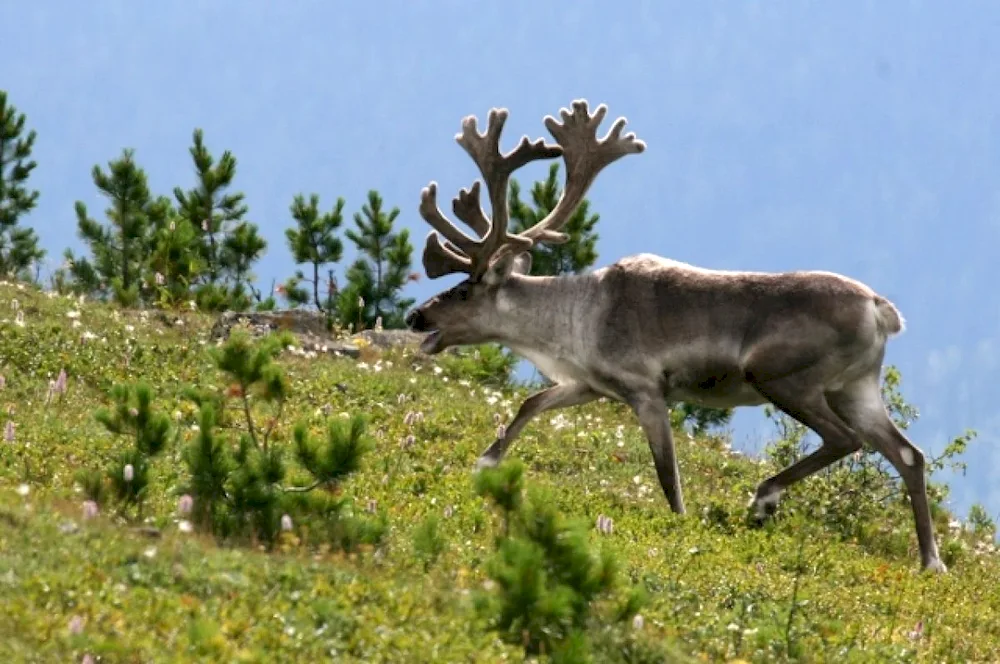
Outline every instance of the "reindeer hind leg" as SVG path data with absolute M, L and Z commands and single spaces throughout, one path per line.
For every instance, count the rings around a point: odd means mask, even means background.
M 930 571 L 943 572 L 947 571 L 939 556 L 926 490 L 925 466 L 924 455 L 898 428 L 889 416 L 882 399 L 877 376 L 854 384 L 839 393 L 830 396 L 831 405 L 838 414 L 854 428 L 893 465 L 905 484 L 910 499 L 920 552 L 922 569 Z
M 805 371 L 761 382 L 751 380 L 751 384 L 766 398 L 780 410 L 817 433 L 821 439 L 821 446 L 810 454 L 759 484 L 750 506 L 753 510 L 755 519 L 759 522 L 774 512 L 781 492 L 860 448 L 862 444 L 860 437 L 830 406 L 819 382 L 814 377 L 814 371 Z

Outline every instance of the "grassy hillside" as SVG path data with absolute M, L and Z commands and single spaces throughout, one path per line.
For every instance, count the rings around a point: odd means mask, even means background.
M 353 515 L 383 514 L 388 529 L 377 543 L 340 547 L 318 518 L 297 520 L 272 549 L 233 539 L 221 544 L 177 516 L 178 489 L 188 481 L 181 451 L 197 434 L 197 409 L 181 395 L 184 387 L 218 385 L 218 372 L 206 352 L 211 320 L 197 315 L 127 312 L 0 284 L 0 397 L 8 441 L 0 443 L 0 662 L 104 661 L 111 662 L 249 661 L 466 662 L 522 661 L 523 648 L 501 640 L 473 605 L 478 593 L 496 591 L 487 575 L 501 521 L 473 488 L 473 463 L 495 434 L 497 413 L 506 422 L 525 394 L 524 389 L 493 390 L 431 363 L 414 365 L 412 356 L 368 352 L 358 361 L 285 352 L 278 360 L 289 376 L 290 397 L 273 433 L 290 454 L 293 424 L 303 418 L 317 431 L 344 413 L 366 413 L 374 448 L 338 490 L 337 499 L 353 498 Z M 909 508 L 900 496 L 865 496 L 843 470 L 806 482 L 786 495 L 776 520 L 757 530 L 744 524 L 746 502 L 757 482 L 775 469 L 772 463 L 735 455 L 720 438 L 677 436 L 689 514 L 671 515 L 656 479 L 647 445 L 632 415 L 619 404 L 599 403 L 538 418 L 512 447 L 509 457 L 524 462 L 527 486 L 548 489 L 552 505 L 569 517 L 584 519 L 592 551 L 612 550 L 618 562 L 617 587 L 596 601 L 590 631 L 596 661 L 997 661 L 1000 657 L 1000 563 L 991 546 L 972 533 L 949 527 L 950 515 L 938 509 L 938 530 L 950 575 L 919 575 Z M 129 441 L 111 434 L 93 417 L 115 383 L 141 377 L 155 390 L 155 407 L 168 414 L 178 434 L 152 465 L 142 516 L 120 515 L 110 500 L 95 518 L 85 518 L 78 469 L 103 468 Z M 615 625 L 610 617 L 636 587 L 647 591 L 638 615 Z M 67 391 L 48 400 L 49 383 L 65 368 Z M 610 517 L 613 528 L 602 534 L 594 526 L 599 516 Z

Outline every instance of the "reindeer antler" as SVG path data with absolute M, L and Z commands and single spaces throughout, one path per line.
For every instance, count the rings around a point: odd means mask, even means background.
M 549 115 L 543 120 L 558 145 L 546 144 L 542 138 L 532 142 L 525 135 L 513 150 L 505 155 L 500 152 L 499 140 L 509 113 L 506 109 L 492 109 L 488 116 L 486 132 L 479 134 L 475 116 L 464 117 L 461 132 L 454 137 L 475 162 L 484 180 L 491 203 L 492 216 L 488 219 L 480 204 L 480 185 L 478 180 L 468 189 L 462 189 L 453 202 L 453 212 L 481 238 L 473 240 L 445 217 L 436 203 L 437 184 L 433 182 L 421 192 L 420 213 L 436 232 L 429 233 L 423 256 L 425 270 L 430 279 L 456 272 L 468 273 L 473 281 L 482 277 L 491 262 L 505 253 L 518 253 L 529 250 L 536 242 L 556 244 L 565 242 L 569 237 L 559 231 L 572 215 L 601 169 L 626 154 L 642 152 L 646 146 L 631 133 L 621 136 L 626 120 L 620 117 L 604 139 L 596 139 L 596 131 L 608 109 L 602 103 L 591 116 L 585 100 L 573 101 L 573 113 L 561 108 L 562 124 Z M 532 161 L 551 158 L 563 155 L 566 165 L 566 184 L 559 202 L 543 220 L 520 234 L 509 234 L 508 186 L 511 173 Z
M 598 140 L 596 133 L 607 112 L 607 106 L 601 103 L 591 115 L 586 100 L 577 100 L 572 103 L 572 114 L 566 108 L 560 109 L 561 123 L 551 116 L 546 116 L 544 122 L 548 130 L 562 148 L 566 171 L 564 190 L 557 204 L 544 219 L 518 235 L 536 242 L 551 242 L 550 237 L 557 234 L 565 240 L 566 236 L 558 232 L 570 218 L 584 198 L 592 183 L 603 168 L 624 156 L 643 152 L 647 146 L 631 132 L 621 136 L 627 121 L 624 117 L 618 118 L 604 138 Z

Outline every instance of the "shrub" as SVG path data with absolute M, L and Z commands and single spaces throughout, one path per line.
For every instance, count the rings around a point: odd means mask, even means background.
M 220 538 L 245 537 L 272 547 L 286 531 L 288 540 L 296 540 L 296 523 L 304 518 L 312 527 L 308 530 L 341 549 L 354 550 L 361 544 L 378 544 L 386 529 L 384 515 L 372 522 L 345 513 L 349 500 L 333 497 L 342 482 L 359 469 L 363 455 L 372 448 L 364 416 L 328 421 L 325 438 L 315 439 L 304 420 L 293 426 L 294 459 L 309 478 L 309 482 L 288 484 L 290 472 L 286 447 L 277 432 L 289 389 L 287 379 L 276 359 L 282 348 L 292 342 L 287 334 L 269 335 L 256 342 L 243 330 L 235 330 L 224 344 L 210 353 L 229 387 L 219 391 L 189 388 L 184 394 L 199 406 L 199 433 L 184 450 L 183 457 L 190 479 L 180 492 L 193 496 L 193 523 Z M 238 438 L 234 448 L 219 432 L 218 413 L 229 413 L 233 400 L 242 416 L 242 427 L 232 427 Z M 266 407 L 270 415 L 265 426 L 260 423 L 260 410 Z M 227 425 L 234 420 L 226 414 Z M 308 495 L 321 488 L 319 495 Z
M 622 640 L 621 625 L 638 611 L 642 595 L 633 592 L 625 603 L 613 616 L 595 620 L 594 613 L 599 600 L 610 595 L 616 586 L 617 564 L 610 550 L 605 548 L 595 555 L 588 544 L 588 526 L 584 521 L 568 519 L 558 512 L 550 495 L 539 489 L 523 491 L 523 467 L 519 462 L 511 461 L 478 472 L 475 483 L 477 494 L 488 498 L 502 517 L 501 535 L 495 539 L 495 555 L 487 562 L 487 570 L 494 587 L 475 596 L 475 607 L 506 642 L 523 646 L 526 655 L 550 654 L 553 662 L 591 662 L 591 646 L 588 633 L 596 633 L 611 624 L 619 628 L 613 635 L 603 634 L 603 640 Z
M 112 408 L 102 407 L 95 413 L 95 417 L 110 433 L 131 438 L 131 445 L 120 452 L 110 464 L 104 476 L 98 471 L 84 470 L 76 476 L 87 497 L 98 505 L 105 501 L 107 494 L 104 484 L 105 478 L 109 481 L 113 495 L 124 509 L 134 506 L 141 515 L 143 501 L 148 493 L 150 460 L 161 453 L 167 446 L 172 428 L 169 417 L 152 409 L 153 396 L 151 388 L 143 382 L 135 385 L 117 384 L 111 389 L 110 396 L 114 404 Z

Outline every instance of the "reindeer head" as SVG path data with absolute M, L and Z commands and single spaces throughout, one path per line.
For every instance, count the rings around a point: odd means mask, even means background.
M 509 112 L 505 109 L 491 109 L 485 133 L 479 134 L 475 116 L 467 116 L 462 123 L 462 132 L 455 137 L 479 168 L 491 203 L 492 215 L 489 219 L 480 205 L 480 181 L 474 182 L 470 189 L 462 189 L 453 201 L 453 213 L 480 237 L 473 240 L 446 218 L 437 205 L 437 186 L 434 181 L 421 191 L 420 214 L 431 227 L 423 254 L 423 264 L 428 277 L 432 279 L 453 273 L 468 274 L 467 279 L 421 304 L 407 316 L 406 323 L 414 331 L 429 333 L 421 347 L 425 353 L 435 354 L 450 346 L 479 343 L 495 340 L 504 321 L 503 292 L 530 271 L 530 250 L 535 243 L 561 244 L 569 237 L 559 231 L 571 217 L 601 169 L 627 154 L 643 152 L 646 145 L 631 133 L 622 136 L 626 118 L 619 118 L 602 140 L 595 135 L 608 110 L 602 103 L 591 115 L 585 99 L 572 102 L 573 112 L 561 108 L 562 123 L 547 115 L 544 124 L 557 143 L 553 145 L 523 137 L 515 149 L 505 155 L 500 152 L 499 140 Z M 522 233 L 509 233 L 508 184 L 512 172 L 531 162 L 563 155 L 567 177 L 559 202 L 545 218 Z

